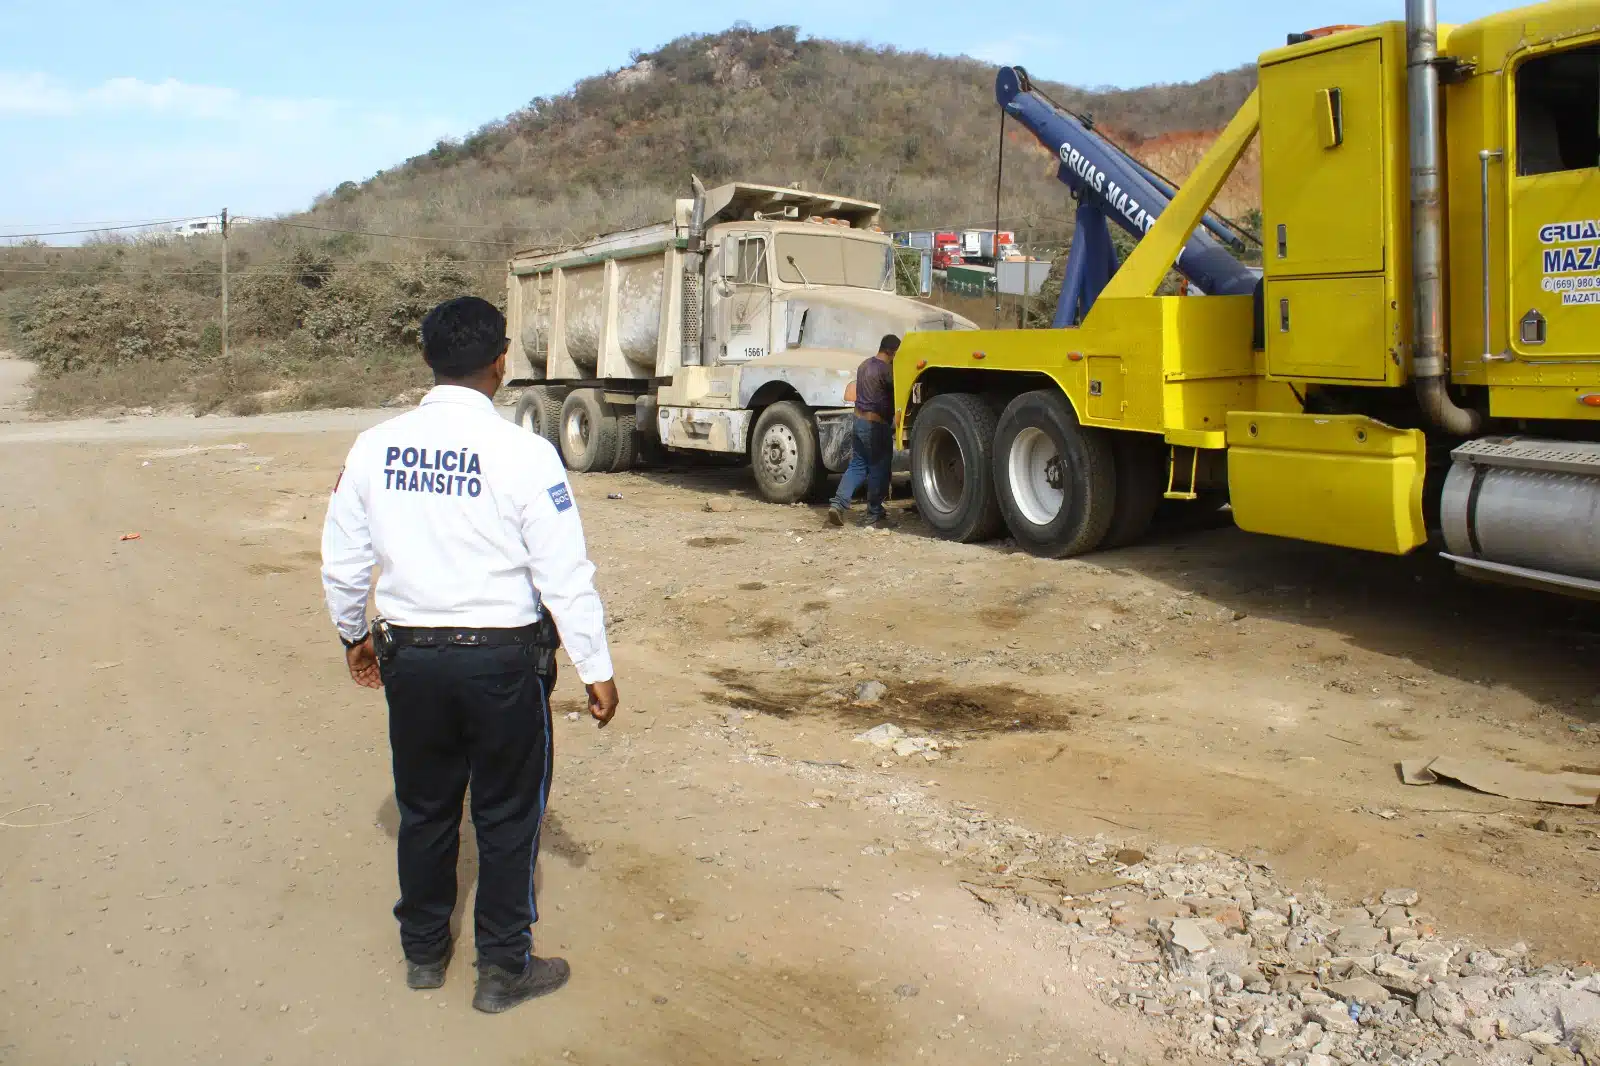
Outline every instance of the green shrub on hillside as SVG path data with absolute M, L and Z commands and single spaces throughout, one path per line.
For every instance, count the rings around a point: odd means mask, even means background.
M 23 302 L 13 324 L 22 355 L 37 362 L 46 373 L 60 373 L 88 366 L 121 366 L 165 359 L 197 360 L 201 356 L 200 335 L 208 316 L 197 297 L 159 285 L 108 281 L 97 284 L 53 287 L 38 290 Z

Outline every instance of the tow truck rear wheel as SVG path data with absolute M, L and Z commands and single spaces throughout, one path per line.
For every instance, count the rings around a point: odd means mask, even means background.
M 559 448 L 568 469 L 577 472 L 605 472 L 611 470 L 618 451 L 618 425 L 614 412 L 598 389 L 574 389 L 564 400 L 561 413 Z
M 995 410 L 979 396 L 963 393 L 948 393 L 931 398 L 913 420 L 910 445 L 911 487 L 918 511 L 931 528 L 942 538 L 967 543 L 991 539 L 1001 528 L 1002 520 L 994 489 L 992 452 L 996 426 Z
M 1063 558 L 1091 551 L 1105 539 L 1114 518 L 1117 487 L 1115 458 L 1110 437 L 1104 430 L 1082 426 L 1065 397 L 1051 390 L 1038 390 L 1017 396 L 1000 415 L 995 435 L 994 474 L 999 504 L 1007 526 L 1019 545 L 1035 555 Z
M 1116 476 L 1116 496 L 1111 523 L 1100 547 L 1105 550 L 1133 544 L 1146 534 L 1164 496 L 1166 465 L 1166 447 L 1162 437 L 1146 433 L 1116 432 L 1112 439 Z
M 763 498 L 770 502 L 788 504 L 812 498 L 826 482 L 815 422 L 809 410 L 798 400 L 785 400 L 768 405 L 757 418 L 750 440 L 750 459 L 757 484 Z

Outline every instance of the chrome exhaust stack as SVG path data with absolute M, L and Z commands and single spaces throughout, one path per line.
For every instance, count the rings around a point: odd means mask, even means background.
M 1454 436 L 1472 436 L 1483 428 L 1483 417 L 1478 411 L 1457 406 L 1448 394 L 1449 366 L 1445 349 L 1442 215 L 1440 162 L 1441 114 L 1437 60 L 1437 0 L 1406 0 L 1412 273 L 1414 323 L 1412 369 L 1419 405 L 1431 424 Z

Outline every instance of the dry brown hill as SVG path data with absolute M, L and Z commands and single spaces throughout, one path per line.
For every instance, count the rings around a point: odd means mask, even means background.
M 761 31 L 740 27 L 712 37 L 683 37 L 615 72 L 584 80 L 559 97 L 536 99 L 521 111 L 360 184 L 345 184 L 317 205 L 317 213 L 333 218 L 417 225 L 466 219 L 500 226 L 506 238 L 558 239 L 660 219 L 671 196 L 684 195 L 691 172 L 711 183 L 735 179 L 782 185 L 794 182 L 882 202 L 890 227 L 913 228 L 981 223 L 993 217 L 999 111 L 993 93 L 995 67 L 970 59 L 799 38 L 793 26 Z M 1098 92 L 1041 82 L 1055 98 L 1132 142 L 1217 130 L 1231 117 L 1255 83 L 1253 66 L 1190 83 Z M 1019 229 L 1030 219 L 1060 237 L 1058 219 L 1070 213 L 1051 160 L 1026 131 L 1012 123 L 1008 141 L 1037 162 L 1014 169 L 1006 183 L 1003 211 Z
M 890 228 L 978 225 L 993 220 L 999 120 L 992 66 L 970 59 L 802 38 L 793 27 L 736 27 L 722 34 L 679 38 L 618 70 L 598 75 L 359 183 L 347 181 L 283 224 L 241 228 L 232 242 L 231 358 L 222 360 L 216 240 L 102 240 L 74 249 L 0 248 L 0 318 L 18 351 L 42 364 L 40 403 L 53 411 L 177 400 L 238 409 L 372 402 L 420 379 L 414 337 L 420 314 L 437 299 L 470 290 L 500 300 L 505 256 L 513 246 L 557 243 L 665 218 L 694 173 L 710 184 L 733 179 L 816 188 L 880 201 Z M 1096 119 L 1168 176 L 1181 179 L 1254 85 L 1254 68 L 1243 68 L 1191 83 L 1099 92 L 1042 82 L 1053 98 Z M 1002 224 L 1057 248 L 1069 237 L 1072 206 L 1049 154 L 1015 123 L 1008 125 Z M 1240 213 L 1254 203 L 1254 167 L 1247 164 L 1229 191 L 1224 209 Z M 375 237 L 373 233 L 430 236 L 428 242 Z

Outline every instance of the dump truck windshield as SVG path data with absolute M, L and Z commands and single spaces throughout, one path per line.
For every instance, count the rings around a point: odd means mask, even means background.
M 834 233 L 779 233 L 776 237 L 776 268 L 781 280 L 788 283 L 856 287 L 884 290 L 892 284 L 892 247 L 880 242 L 847 238 Z

